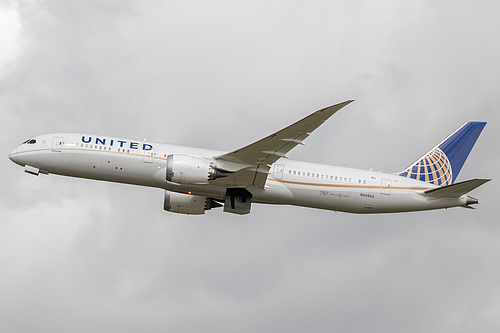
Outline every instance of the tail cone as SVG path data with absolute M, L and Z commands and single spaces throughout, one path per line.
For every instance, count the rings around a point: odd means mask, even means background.
M 466 205 L 478 204 L 478 199 L 468 196 L 467 197 Z

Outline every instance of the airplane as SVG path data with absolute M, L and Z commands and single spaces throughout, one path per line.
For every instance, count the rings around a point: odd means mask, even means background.
M 37 136 L 25 141 L 8 155 L 11 160 L 24 168 L 25 172 L 33 175 L 51 174 L 160 188 L 164 190 L 164 209 L 170 212 L 195 215 L 200 215 L 213 208 L 223 207 L 223 211 L 241 215 L 250 213 L 252 203 L 291 205 L 359 214 L 409 212 L 458 207 L 470 208 L 479 201 L 467 194 L 491 179 L 473 179 L 460 182 L 455 182 L 460 171 L 486 123 L 477 121 L 466 123 L 437 145 L 402 171 L 394 173 L 387 173 L 311 163 L 289 159 L 286 154 L 306 139 L 312 132 L 339 110 L 353 101 L 349 100 L 319 110 L 292 124 L 256 142 L 230 152 L 80 133 L 56 133 Z

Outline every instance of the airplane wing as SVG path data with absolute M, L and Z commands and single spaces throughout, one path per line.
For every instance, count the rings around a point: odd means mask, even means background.
M 264 188 L 268 173 L 272 164 L 281 158 L 286 158 L 287 153 L 299 144 L 303 144 L 303 140 L 308 137 L 311 133 L 336 112 L 353 101 L 348 99 L 348 101 L 324 108 L 319 110 L 283 129 L 251 144 L 232 152 L 214 157 L 217 165 L 220 169 L 228 172 L 228 176 L 211 181 L 210 183 L 216 185 L 241 187 L 248 186 L 255 186 L 260 188 Z

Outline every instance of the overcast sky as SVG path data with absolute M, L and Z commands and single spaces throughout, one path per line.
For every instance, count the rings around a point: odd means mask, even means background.
M 401 170 L 469 119 L 489 122 L 457 179 L 496 178 L 500 166 L 499 147 L 500 30 L 498 1 L 351 1 L 228 1 L 40 0 L 20 1 L 0 0 L 0 135 L 2 183 L 0 194 L 0 332 L 491 332 L 500 330 L 500 229 L 497 210 L 499 187 L 496 179 L 471 193 L 481 201 L 476 210 L 456 209 L 408 214 L 364 216 L 294 207 L 253 205 L 251 215 L 237 216 L 213 209 L 202 216 L 185 216 L 164 212 L 162 190 L 54 176 L 32 177 L 6 158 L 9 152 L 28 137 L 51 132 L 85 132 L 227 150 L 236 149 L 282 128 L 317 109 L 349 99 L 357 100 L 335 115 L 289 155 L 294 159 L 390 172 Z

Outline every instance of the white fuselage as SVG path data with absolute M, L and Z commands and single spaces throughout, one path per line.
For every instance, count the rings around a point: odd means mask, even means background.
M 278 204 L 285 204 L 356 213 L 380 213 L 414 211 L 462 206 L 466 205 L 467 195 L 457 198 L 445 198 L 422 195 L 424 191 L 437 186 L 432 184 L 391 174 L 311 163 L 282 158 L 272 165 L 264 189 L 256 188 L 247 188 L 252 194 L 252 201 L 257 203 Z M 209 197 L 220 200 L 224 200 L 225 188 L 221 186 L 202 184 L 182 185 L 165 181 L 167 156 L 171 154 L 184 154 L 210 158 L 225 152 L 176 145 L 73 133 L 61 133 L 36 137 L 36 144 L 22 144 L 8 156 L 16 163 L 38 171 L 68 176 L 161 188 L 170 191 Z

